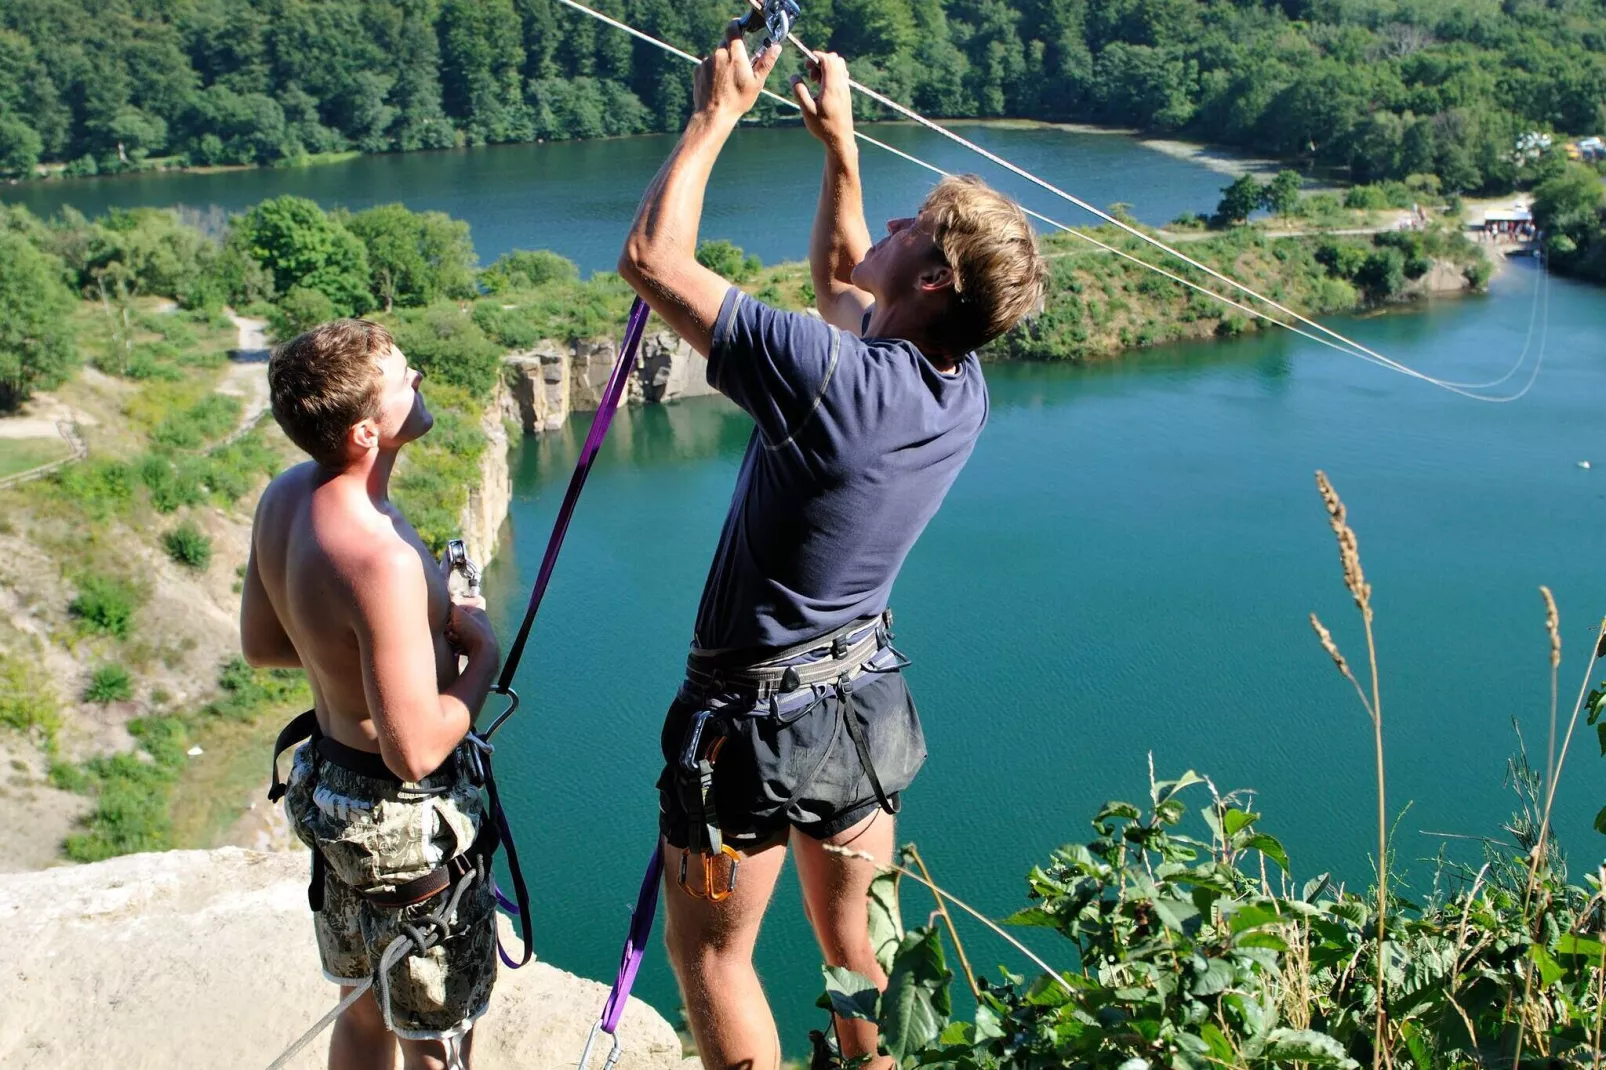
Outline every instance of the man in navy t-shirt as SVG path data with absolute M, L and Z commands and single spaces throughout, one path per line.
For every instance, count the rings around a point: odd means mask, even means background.
M 620 272 L 664 320 L 709 360 L 708 381 L 752 416 L 755 425 L 699 608 L 686 677 L 665 721 L 660 789 L 669 949 L 704 1065 L 772 1070 L 780 1061 L 779 1039 L 750 956 L 789 843 L 795 852 L 807 911 L 826 959 L 886 985 L 869 940 L 866 902 L 874 864 L 823 849 L 830 843 L 890 862 L 898 800 L 925 758 L 923 735 L 890 635 L 889 594 L 903 561 L 963 467 L 988 416 L 987 389 L 974 351 L 1012 326 L 1039 303 L 1047 271 L 1020 206 L 972 178 L 944 179 L 911 218 L 889 221 L 885 238 L 872 245 L 864 218 L 846 66 L 829 53 L 810 72 L 820 89 L 793 80 L 807 128 L 826 146 L 825 172 L 809 253 L 819 317 L 777 311 L 744 294 L 694 259 L 704 191 L 713 164 L 740 117 L 751 108 L 779 53 L 773 47 L 751 62 L 736 30 L 699 68 L 687 130 L 645 195 L 619 264 Z M 842 1056 L 876 1055 L 878 1035 L 870 1022 L 837 1019 Z

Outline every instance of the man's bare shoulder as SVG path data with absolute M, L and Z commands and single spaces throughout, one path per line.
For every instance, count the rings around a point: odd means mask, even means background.
M 257 516 L 259 525 L 264 518 L 270 518 L 291 503 L 305 499 L 315 488 L 318 481 L 318 464 L 309 460 L 291 467 L 273 477 L 260 496 L 257 507 Z

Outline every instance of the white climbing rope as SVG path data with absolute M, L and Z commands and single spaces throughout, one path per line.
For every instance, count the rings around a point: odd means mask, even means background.
M 1467 384 L 1437 378 L 1394 360 L 1284 306 L 1135 227 L 1128 224 L 874 90 L 850 79 L 852 89 L 1079 207 L 1136 238 L 1221 281 L 1326 337 L 1230 298 L 1049 217 L 1023 207 L 1026 215 L 1238 310 L 1340 352 L 1405 375 L 1475 401 L 1502 403 L 1518 400 L 1529 391 L 1537 377 L 1538 364 L 1522 389 L 1509 395 L 1489 396 L 1474 391 L 1508 381 L 1526 358 L 1527 344 L 1517 362 L 1504 376 L 1485 384 Z M 702 59 L 575 0 L 557 0 L 560 3 L 692 64 L 700 64 Z M 854 129 L 856 138 L 937 174 L 949 177 L 949 172 Z M 762 96 L 795 110 L 801 110 L 796 101 L 764 88 Z M 816 54 L 791 33 L 786 39 L 812 62 L 817 62 Z M 755 0 L 746 1 L 757 10 L 763 6 Z

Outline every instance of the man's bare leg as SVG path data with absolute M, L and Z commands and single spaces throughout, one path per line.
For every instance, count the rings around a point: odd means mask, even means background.
M 878 869 L 870 862 L 825 851 L 823 844 L 847 846 L 884 862 L 891 861 L 895 840 L 895 819 L 878 809 L 869 817 L 845 831 L 821 842 L 794 830 L 791 835 L 806 910 L 827 964 L 859 972 L 884 990 L 888 979 L 876 960 L 868 930 L 868 888 Z M 871 1022 L 833 1018 L 843 1058 L 876 1054 L 878 1031 Z M 869 1063 L 870 1070 L 887 1070 L 894 1064 L 889 1058 L 876 1058 Z
M 394 1070 L 396 1042 L 394 1036 L 385 1028 L 383 1016 L 371 989 L 339 1016 L 334 1024 L 330 1043 L 328 1063 L 329 1070 Z M 341 986 L 341 1000 L 347 998 L 356 986 Z
M 472 1029 L 456 1040 L 459 1059 L 455 1062 L 449 1060 L 448 1043 L 440 1040 L 400 1041 L 406 1070 L 465 1070 L 469 1067 L 473 1035 Z
M 751 959 L 764 914 L 787 853 L 783 840 L 742 857 L 736 891 L 719 904 L 693 897 L 680 888 L 676 880 L 683 851 L 664 843 L 666 923 L 665 940 L 686 1006 L 688 1019 L 703 1065 L 711 1070 L 778 1070 L 781 1049 L 775 1023 Z M 689 860 L 695 887 L 701 887 L 699 858 Z

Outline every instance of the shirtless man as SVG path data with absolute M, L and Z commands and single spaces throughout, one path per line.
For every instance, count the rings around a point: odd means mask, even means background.
M 387 497 L 400 447 L 428 432 L 434 422 L 418 390 L 421 378 L 380 324 L 343 319 L 317 327 L 276 349 L 268 369 L 273 413 L 288 436 L 313 459 L 274 478 L 259 503 L 242 594 L 242 652 L 252 666 L 303 668 L 316 705 L 281 737 L 281 747 L 311 736 L 295 754 L 285 803 L 296 833 L 315 853 L 311 898 L 324 974 L 346 993 L 373 976 L 377 985 L 338 1019 L 331 1038 L 330 1068 L 392 1068 L 398 1037 L 408 1070 L 466 1065 L 472 1022 L 485 1011 L 496 970 L 493 896 L 489 879 L 476 879 L 475 860 L 487 859 L 478 835 L 488 823 L 465 737 L 496 676 L 500 650 L 480 601 L 451 600 L 445 577 L 418 534 Z M 405 956 L 378 985 L 380 958 L 405 922 L 444 908 L 465 879 L 472 883 L 460 896 L 445 939 L 426 954 Z M 382 1007 L 373 994 L 386 986 L 391 1005 Z

